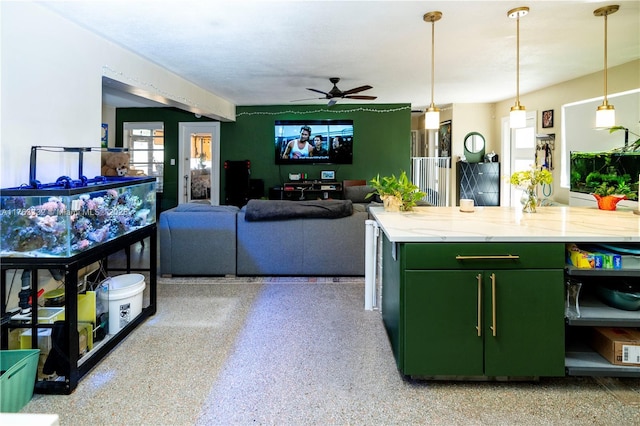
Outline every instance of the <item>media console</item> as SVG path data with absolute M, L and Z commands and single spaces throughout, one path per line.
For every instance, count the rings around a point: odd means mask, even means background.
M 286 182 L 279 191 L 274 190 L 272 194 L 272 198 L 297 201 L 317 199 L 341 199 L 343 190 L 342 183 L 331 181 L 302 181 L 298 182 Z

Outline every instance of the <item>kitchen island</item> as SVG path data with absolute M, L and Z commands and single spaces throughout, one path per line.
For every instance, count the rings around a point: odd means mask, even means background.
M 566 244 L 621 244 L 635 248 L 640 247 L 640 216 L 629 210 L 607 211 L 581 207 L 540 207 L 537 213 L 522 213 L 518 208 L 498 207 L 476 207 L 473 213 L 460 212 L 458 207 L 421 207 L 407 213 L 389 213 L 380 208 L 372 208 L 370 212 L 382 230 L 382 316 L 400 372 L 408 376 L 439 379 L 526 379 L 544 376 L 589 375 L 640 376 L 640 367 L 612 365 L 588 346 L 590 325 L 640 327 L 640 312 L 609 308 L 596 300 L 584 299 L 580 317 L 567 318 L 565 310 L 565 282 L 575 277 L 590 280 L 593 276 L 608 280 L 640 280 L 640 269 L 615 270 L 575 270 L 565 265 Z

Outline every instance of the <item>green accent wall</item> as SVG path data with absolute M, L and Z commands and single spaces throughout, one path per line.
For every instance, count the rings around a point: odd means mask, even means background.
M 377 175 L 399 174 L 402 169 L 410 173 L 411 127 L 411 104 L 377 104 L 369 105 L 337 104 L 331 107 L 320 105 L 289 106 L 285 105 L 236 107 L 236 122 L 221 122 L 220 140 L 220 204 L 225 202 L 225 180 L 223 164 L 225 160 L 238 161 L 248 159 L 251 163 L 251 178 L 264 180 L 266 196 L 269 188 L 281 185 L 288 180 L 288 173 L 307 173 L 309 179 L 320 179 L 320 170 L 336 170 L 336 180 L 355 179 L 371 179 Z M 274 121 L 279 120 L 306 120 L 326 119 L 348 119 L 354 121 L 353 165 L 276 165 L 274 157 Z M 123 140 L 122 128 L 124 122 L 163 121 L 165 130 L 165 161 L 171 158 L 178 158 L 179 122 L 213 121 L 203 117 L 197 120 L 193 114 L 174 108 L 118 108 L 116 112 L 116 146 L 122 146 Z M 177 167 L 164 167 L 164 191 L 161 209 L 165 210 L 177 205 L 178 185 Z

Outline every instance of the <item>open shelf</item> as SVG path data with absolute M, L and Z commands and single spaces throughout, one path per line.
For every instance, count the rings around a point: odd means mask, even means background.
M 579 303 L 580 317 L 566 316 L 565 321 L 567 326 L 566 331 L 565 366 L 566 374 L 572 376 L 640 377 L 640 366 L 629 366 L 613 364 L 589 346 L 592 337 L 590 335 L 591 327 L 640 328 L 640 311 L 629 311 L 612 307 L 608 305 L 598 298 L 595 289 L 600 285 L 622 281 L 627 282 L 637 282 L 640 277 L 640 269 L 598 269 L 578 268 L 567 265 L 565 269 L 565 277 L 582 285 L 578 299 Z
M 609 306 L 602 302 L 593 295 L 586 294 L 579 299 L 580 317 L 576 318 L 566 318 L 566 324 L 574 326 L 599 326 L 632 327 L 640 327 L 640 311 L 628 311 L 614 308 Z
M 580 342 L 571 342 L 566 349 L 565 362 L 565 367 L 567 375 L 576 376 L 600 376 L 623 377 L 640 377 L 640 367 L 614 365 L 585 344 Z
M 640 277 L 640 269 L 599 269 L 583 268 L 579 268 L 572 266 L 566 266 L 565 269 L 567 275 L 577 277 L 583 276 L 584 277 Z

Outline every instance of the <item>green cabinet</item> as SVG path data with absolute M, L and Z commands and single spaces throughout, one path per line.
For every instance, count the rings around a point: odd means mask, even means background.
M 512 243 L 392 243 L 384 240 L 383 319 L 387 327 L 399 368 L 404 375 L 430 377 L 520 377 L 564 375 L 564 286 L 563 282 L 564 244 Z

